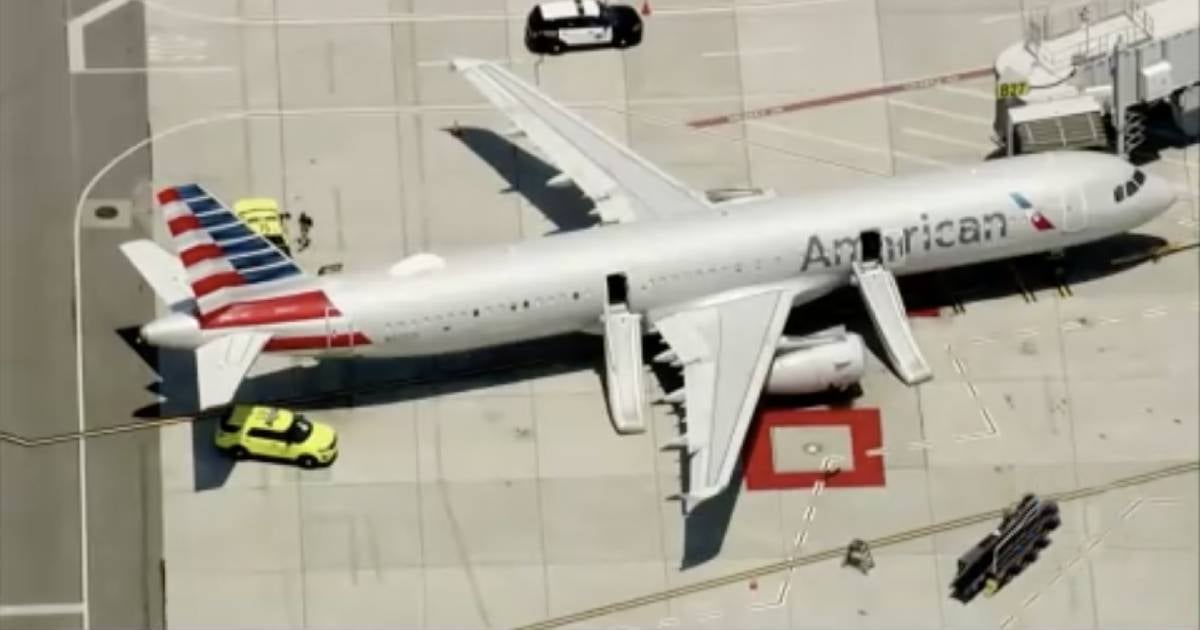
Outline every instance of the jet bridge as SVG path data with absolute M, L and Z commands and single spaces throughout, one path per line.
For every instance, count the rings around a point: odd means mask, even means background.
M 1159 0 L 1147 3 L 1135 0 L 1094 0 L 1086 4 L 1066 7 L 1047 7 L 1024 15 L 1025 39 L 1000 53 L 995 64 L 996 93 L 995 140 L 1009 155 L 1067 148 L 1114 147 L 1119 154 L 1126 155 L 1144 140 L 1144 118 L 1147 107 L 1164 102 L 1171 107 L 1177 126 L 1187 135 L 1200 134 L 1196 121 L 1200 113 L 1200 36 L 1197 29 L 1199 11 L 1196 0 Z

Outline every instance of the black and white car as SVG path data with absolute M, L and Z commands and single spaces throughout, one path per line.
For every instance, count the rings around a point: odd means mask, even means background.
M 611 5 L 598 0 L 554 0 L 536 5 L 528 15 L 525 40 L 527 48 L 537 54 L 558 54 L 568 50 L 604 47 L 624 48 L 640 43 L 643 31 L 643 21 L 635 8 L 625 5 Z

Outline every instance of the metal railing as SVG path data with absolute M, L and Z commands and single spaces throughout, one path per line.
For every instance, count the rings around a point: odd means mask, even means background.
M 1153 19 L 1141 0 L 1093 0 L 1068 7 L 1043 7 L 1030 11 L 1024 22 L 1024 48 L 1050 68 L 1060 68 L 1070 65 L 1076 65 L 1110 53 L 1117 45 L 1131 45 L 1153 37 L 1154 29 Z M 1085 34 L 1081 43 L 1065 47 L 1051 47 L 1046 44 L 1063 36 L 1081 31 Z M 1108 28 L 1093 36 L 1090 32 L 1094 25 L 1119 16 L 1125 16 L 1127 24 L 1117 29 Z

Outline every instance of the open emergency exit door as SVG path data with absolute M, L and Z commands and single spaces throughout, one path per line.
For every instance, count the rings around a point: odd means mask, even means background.
M 932 379 L 932 372 L 923 356 L 910 328 L 906 311 L 892 269 L 902 267 L 907 259 L 906 243 L 901 230 L 866 230 L 859 235 L 859 258 L 852 263 L 853 282 L 857 287 L 880 340 L 894 369 L 906 384 L 913 385 Z

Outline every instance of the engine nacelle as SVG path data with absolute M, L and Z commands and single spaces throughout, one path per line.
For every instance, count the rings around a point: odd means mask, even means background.
M 865 346 L 861 336 L 847 332 L 842 338 L 808 348 L 789 351 L 776 357 L 772 365 L 765 390 L 771 394 L 797 395 L 823 392 L 831 389 L 843 390 L 859 382 L 864 374 L 865 364 Z

